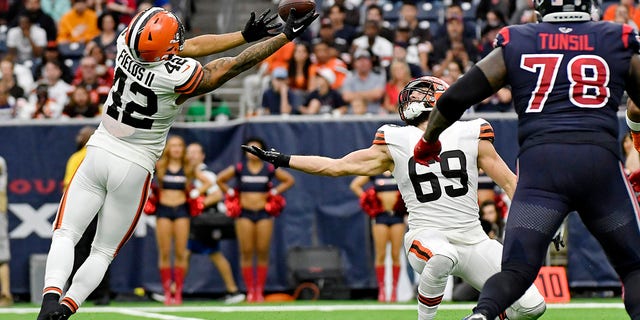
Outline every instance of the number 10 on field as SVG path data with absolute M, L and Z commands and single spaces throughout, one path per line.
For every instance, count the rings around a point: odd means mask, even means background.
M 534 283 L 544 298 L 546 303 L 568 303 L 570 300 L 570 294 L 567 281 L 566 272 L 564 267 L 557 267 L 543 266 L 540 271 Z

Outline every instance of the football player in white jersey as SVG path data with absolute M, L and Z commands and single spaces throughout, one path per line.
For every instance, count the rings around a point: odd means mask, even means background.
M 409 213 L 409 229 L 405 236 L 405 251 L 411 265 L 420 275 L 418 290 L 418 320 L 433 319 L 442 300 L 448 275 L 454 275 L 460 277 L 479 290 L 487 279 L 500 270 L 502 245 L 485 234 L 479 222 L 477 193 L 478 169 L 482 169 L 511 197 L 516 187 L 516 177 L 498 154 L 493 145 L 494 133 L 490 124 L 482 119 L 457 122 L 441 134 L 442 148 L 441 161 L 425 166 L 414 162 L 413 147 L 421 137 L 428 122 L 428 117 L 438 98 L 449 87 L 443 80 L 433 77 L 423 77 L 410 81 L 400 93 L 398 111 L 407 126 L 385 125 L 379 128 L 370 147 L 352 152 L 339 159 L 316 156 L 286 155 L 273 150 L 267 151 L 254 147 L 243 146 L 244 149 L 277 166 L 289 167 L 312 174 L 330 176 L 359 175 L 376 175 L 391 169 Z M 524 295 L 507 310 L 506 315 L 509 319 L 536 319 L 542 315 L 546 308 L 543 297 L 533 285 Z
M 185 41 L 182 23 L 170 12 L 158 7 L 153 7 L 138 14 L 118 37 L 114 84 L 109 94 L 100 126 L 87 144 L 87 155 L 77 170 L 62 198 L 53 226 L 54 230 L 46 265 L 43 301 L 38 319 L 67 319 L 74 313 L 99 283 L 111 261 L 133 233 L 145 203 L 154 166 L 164 147 L 167 134 L 180 110 L 180 105 L 189 98 L 210 92 L 240 73 L 252 67 L 304 32 L 318 15 L 313 11 L 299 18 L 292 12 L 280 32 L 275 32 L 282 24 L 270 24 L 277 16 L 267 17 L 268 11 L 256 19 L 254 12 L 242 31 L 220 35 L 202 35 Z M 59 302 L 73 265 L 73 249 L 86 227 L 98 213 L 98 224 L 90 255 L 77 271 L 63 299 Z M 248 47 L 237 56 L 217 59 L 203 66 L 191 57 L 201 57 L 222 51 L 267 37 L 271 38 Z

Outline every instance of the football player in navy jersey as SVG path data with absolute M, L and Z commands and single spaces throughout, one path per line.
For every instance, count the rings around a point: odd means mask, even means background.
M 441 148 L 439 134 L 460 117 L 467 108 L 489 96 L 505 85 L 512 87 L 515 108 L 519 118 L 519 133 L 518 182 L 506 227 L 501 271 L 486 282 L 474 313 L 466 318 L 474 320 L 493 319 L 523 294 L 534 280 L 543 261 L 550 241 L 569 211 L 577 210 L 589 230 L 601 243 L 625 288 L 624 302 L 627 311 L 633 320 L 640 319 L 640 243 L 637 202 L 624 172 L 619 149 L 617 112 L 624 89 L 636 104 L 640 102 L 640 61 L 637 35 L 629 25 L 591 21 L 591 0 L 535 0 L 535 7 L 542 19 L 541 23 L 510 26 L 501 30 L 496 38 L 496 48 L 442 95 L 430 117 L 428 127 L 414 149 L 415 161 L 425 165 L 438 161 Z M 640 109 L 629 108 L 627 122 L 632 130 L 640 132 Z

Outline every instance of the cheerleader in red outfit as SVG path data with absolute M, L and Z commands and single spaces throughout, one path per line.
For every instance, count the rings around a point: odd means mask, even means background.
M 235 226 L 240 250 L 240 264 L 247 291 L 247 302 L 260 302 L 264 300 L 263 293 L 267 275 L 267 269 L 274 221 L 273 217 L 277 215 L 282 208 L 282 206 L 277 210 L 269 210 L 274 203 L 273 199 L 283 199 L 280 194 L 290 188 L 295 182 L 293 176 L 282 169 L 276 168 L 271 164 L 265 163 L 257 157 L 247 153 L 245 161 L 228 167 L 219 173 L 217 182 L 221 190 L 227 194 L 226 204 L 230 203 L 229 198 L 239 198 L 239 209 L 237 214 L 230 214 L 236 218 Z M 244 144 L 249 145 L 254 145 L 265 149 L 265 144 L 260 138 L 250 138 Z M 235 189 L 231 188 L 229 184 L 233 178 L 236 178 Z M 280 182 L 275 188 L 271 182 L 273 178 Z M 228 213 L 235 211 L 230 209 L 228 204 Z M 256 267 L 252 264 L 256 257 Z
M 405 219 L 406 209 L 399 192 L 397 184 L 390 171 L 386 171 L 382 174 L 373 177 L 363 176 L 356 177 L 349 187 L 359 198 L 364 211 L 373 218 L 372 231 L 375 254 L 375 269 L 379 290 L 378 301 L 383 302 L 387 301 L 385 290 L 385 260 L 387 243 L 391 242 L 392 274 L 392 289 L 389 302 L 397 302 L 397 287 L 400 271 L 400 254 L 406 229 Z M 370 182 L 374 185 L 365 191 L 364 186 Z

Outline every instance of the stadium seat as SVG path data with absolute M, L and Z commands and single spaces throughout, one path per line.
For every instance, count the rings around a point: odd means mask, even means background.
M 432 2 L 421 2 L 418 6 L 418 19 L 423 20 L 428 20 L 431 24 L 435 23 L 442 24 L 444 23 L 444 6 L 443 2 L 439 1 Z
M 382 5 L 383 13 L 383 19 L 388 22 L 393 23 L 397 22 L 399 18 L 399 13 L 401 5 L 401 3 L 392 3 L 388 2 Z

